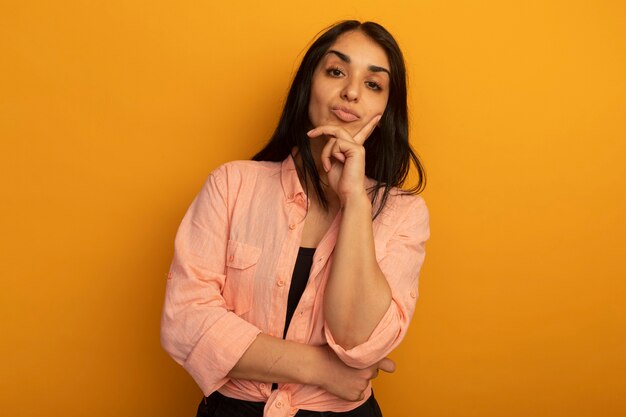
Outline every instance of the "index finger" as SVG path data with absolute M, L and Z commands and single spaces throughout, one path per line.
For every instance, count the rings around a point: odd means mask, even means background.
M 373 131 L 376 125 L 381 119 L 382 115 L 376 115 L 354 135 L 353 140 L 360 145 L 363 145 L 365 141 Z

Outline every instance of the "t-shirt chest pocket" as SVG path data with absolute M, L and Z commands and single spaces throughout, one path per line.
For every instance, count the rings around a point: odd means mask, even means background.
M 261 253 L 261 248 L 253 246 L 233 240 L 229 240 L 227 249 L 226 260 L 226 278 L 222 294 L 229 309 L 233 310 L 236 314 L 240 316 L 250 311 L 252 305 L 254 294 L 254 284 L 258 261 Z

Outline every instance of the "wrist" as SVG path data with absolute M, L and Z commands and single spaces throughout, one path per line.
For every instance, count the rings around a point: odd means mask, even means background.
M 325 371 L 327 359 L 326 356 L 325 348 L 317 346 L 305 345 L 307 349 L 304 353 L 305 360 L 304 361 L 304 367 L 293 376 L 298 379 L 298 382 L 305 385 L 322 386 L 328 375 Z
M 309 385 L 317 386 L 323 389 L 327 390 L 328 384 L 339 377 L 340 368 L 344 366 L 342 363 L 338 368 L 340 362 L 336 355 L 328 345 L 315 347 L 314 358 L 310 372 L 310 380 Z
M 368 206 L 371 210 L 371 202 L 367 193 L 364 187 L 363 188 L 359 187 L 351 192 L 343 195 L 341 201 L 342 208 L 345 208 L 347 206 Z

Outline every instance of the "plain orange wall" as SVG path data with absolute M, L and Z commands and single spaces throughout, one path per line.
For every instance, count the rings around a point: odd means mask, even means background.
M 432 230 L 415 319 L 407 339 L 393 355 L 399 371 L 375 380 L 375 390 L 387 417 L 626 416 L 626 220 L 626 29 L 626 3 L 619 1 L 420 1 L 388 3 L 362 0 L 301 2 L 89 1 L 8 1 L 0 3 L 0 135 L 2 274 L 0 289 L 0 413 L 5 416 L 192 416 L 202 395 L 190 377 L 159 348 L 159 321 L 175 231 L 189 203 L 211 169 L 228 160 L 249 158 L 264 143 L 275 125 L 291 76 L 308 42 L 325 26 L 343 18 L 373 19 L 386 25 L 398 38 L 410 69 L 412 140 L 427 165 L 429 181 L 425 197 L 431 211 Z

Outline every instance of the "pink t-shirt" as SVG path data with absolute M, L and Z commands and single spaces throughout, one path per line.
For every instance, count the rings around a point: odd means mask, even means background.
M 211 173 L 185 215 L 176 236 L 174 256 L 168 276 L 161 326 L 161 343 L 165 350 L 190 373 L 206 397 L 216 390 L 229 397 L 268 403 L 265 416 L 288 416 L 300 409 L 319 411 L 347 411 L 361 404 L 341 399 L 316 386 L 287 383 L 272 392 L 271 384 L 227 378 L 229 373 L 260 332 L 282 338 L 291 277 L 301 240 L 307 205 L 307 199 L 295 169 L 293 158 L 289 156 L 282 162 L 237 161 L 224 164 Z M 286 339 L 313 345 L 328 344 L 347 365 L 359 368 L 370 366 L 387 356 L 403 339 L 413 314 L 418 293 L 418 277 L 425 255 L 425 243 L 429 236 L 428 210 L 421 196 L 399 194 L 394 188 L 384 209 L 372 224 L 377 261 L 392 290 L 392 303 L 367 341 L 349 350 L 338 345 L 325 324 L 323 313 L 323 293 L 329 274 L 341 218 L 340 210 L 315 252 L 308 283 L 292 319 Z M 366 179 L 367 187 L 375 183 L 372 179 Z

